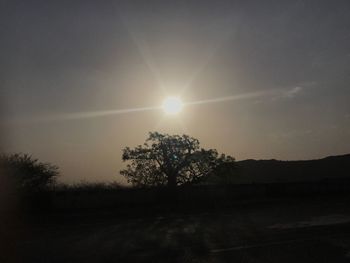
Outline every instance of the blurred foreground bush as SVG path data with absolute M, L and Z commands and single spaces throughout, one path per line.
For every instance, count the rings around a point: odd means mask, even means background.
M 54 186 L 59 175 L 58 167 L 49 163 L 43 163 L 38 160 L 27 154 L 19 154 L 0 154 L 0 166 L 3 172 L 11 182 L 14 187 L 18 190 L 28 192 L 36 192 L 48 189 Z

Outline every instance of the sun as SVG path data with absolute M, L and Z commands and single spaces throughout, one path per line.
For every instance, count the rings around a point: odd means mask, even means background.
M 162 105 L 162 107 L 165 113 L 173 115 L 177 114 L 182 110 L 183 106 L 183 104 L 180 98 L 176 97 L 167 97 L 164 101 Z

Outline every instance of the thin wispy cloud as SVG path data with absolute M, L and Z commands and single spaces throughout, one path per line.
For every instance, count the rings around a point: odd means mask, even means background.
M 297 86 L 285 92 L 285 97 L 290 98 L 295 98 L 303 89 L 303 87 Z
M 288 89 L 283 89 L 277 90 L 273 93 L 271 97 L 270 97 L 272 101 L 275 101 L 283 99 L 293 99 L 300 95 L 304 89 L 304 87 L 300 86 L 296 86 Z

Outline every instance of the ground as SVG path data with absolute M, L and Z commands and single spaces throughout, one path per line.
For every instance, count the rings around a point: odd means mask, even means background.
M 262 202 L 249 202 L 224 208 L 186 212 L 149 213 L 142 215 L 119 215 L 112 211 L 104 212 L 92 211 L 81 214 L 68 213 L 36 216 L 27 226 L 18 244 L 18 257 L 21 262 L 214 262 L 318 262 L 350 262 L 350 216 L 349 197 L 318 197 L 320 198 L 270 200 Z

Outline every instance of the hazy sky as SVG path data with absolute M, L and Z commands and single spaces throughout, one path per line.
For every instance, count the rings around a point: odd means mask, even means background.
M 43 161 L 49 161 L 60 166 L 63 181 L 72 182 L 81 180 L 104 181 L 123 181 L 118 171 L 125 166 L 121 161 L 121 149 L 126 146 L 135 146 L 144 142 L 148 132 L 156 130 L 173 134 L 186 133 L 199 139 L 203 145 L 234 156 L 238 160 L 247 158 L 270 159 L 310 159 L 350 152 L 350 1 L 110 1 L 109 1 L 8 1 L 0 0 L 0 63 L 2 151 L 29 153 Z M 129 112 L 123 110 L 159 106 L 167 95 L 178 95 L 186 102 L 205 101 L 209 102 L 186 106 L 178 116 L 166 116 L 160 109 Z

